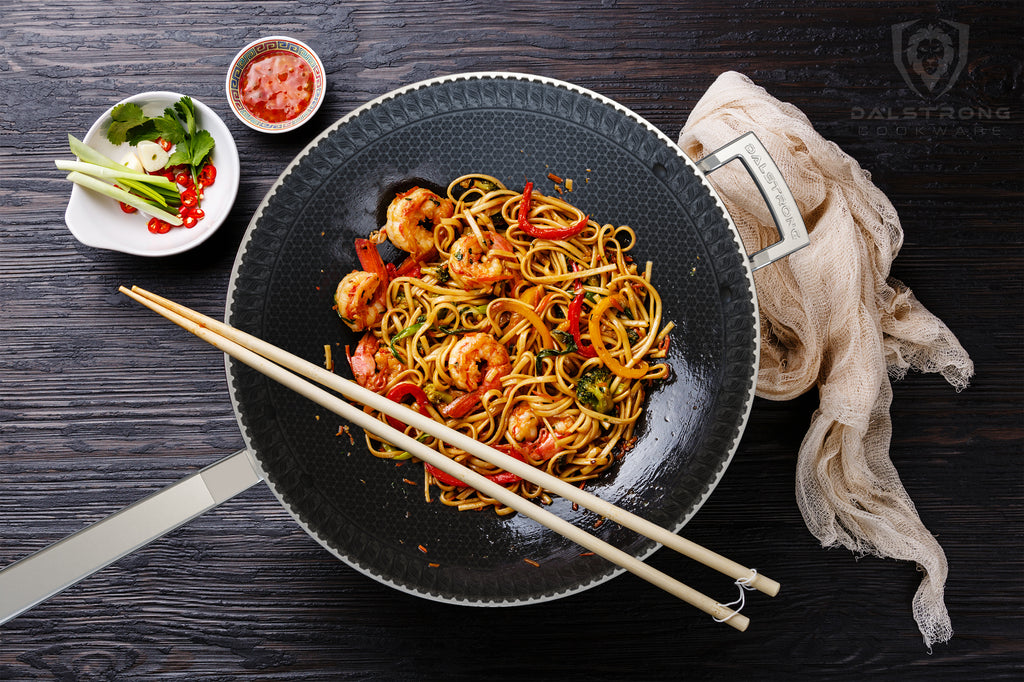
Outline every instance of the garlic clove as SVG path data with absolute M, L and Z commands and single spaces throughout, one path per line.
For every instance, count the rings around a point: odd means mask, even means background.
M 129 151 L 121 158 L 120 163 L 129 169 L 141 173 L 144 169 L 137 155 L 133 151 Z
M 137 145 L 137 154 L 143 168 L 148 172 L 152 172 L 163 169 L 169 158 L 169 153 L 163 149 L 160 145 L 154 142 L 146 140 L 141 142 Z

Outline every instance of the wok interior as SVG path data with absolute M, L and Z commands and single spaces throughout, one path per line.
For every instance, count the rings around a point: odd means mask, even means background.
M 332 345 L 337 372 L 350 376 L 341 349 L 358 341 L 332 311 L 333 290 L 342 276 L 358 266 L 352 241 L 379 227 L 380 202 L 413 182 L 443 187 L 460 174 L 478 172 L 494 175 L 516 190 L 531 179 L 539 192 L 553 192 L 547 173 L 574 179 L 574 191 L 563 196 L 599 221 L 631 225 L 639 236 L 633 257 L 654 262 L 653 281 L 664 299 L 665 320 L 675 322 L 668 358 L 673 376 L 651 389 L 636 446 L 589 491 L 676 531 L 699 507 L 727 465 L 746 419 L 756 359 L 755 306 L 749 275 L 733 231 L 707 189 L 674 147 L 635 119 L 573 89 L 545 83 L 502 79 L 440 83 L 386 100 L 332 130 L 288 170 L 254 222 L 240 252 L 229 308 L 229 322 L 314 362 L 323 361 L 325 344 Z M 465 513 L 424 500 L 422 464 L 378 460 L 367 452 L 360 429 L 339 433 L 344 421 L 243 366 L 233 364 L 230 381 L 244 435 L 266 471 L 272 488 L 299 522 L 340 559 L 386 583 L 431 598 L 464 603 L 520 603 L 567 594 L 599 582 L 619 572 L 601 558 L 580 556 L 580 547 L 524 517 L 497 517 L 492 511 Z M 655 550 L 653 543 L 608 522 L 595 529 L 596 515 L 557 498 L 549 509 L 638 557 Z M 399 252 L 381 248 L 385 259 L 400 260 Z

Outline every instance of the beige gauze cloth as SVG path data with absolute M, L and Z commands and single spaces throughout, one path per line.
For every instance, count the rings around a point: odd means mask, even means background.
M 761 349 L 756 395 L 773 400 L 790 400 L 817 386 L 820 402 L 798 453 L 796 468 L 796 500 L 809 529 L 824 547 L 842 545 L 857 553 L 915 561 L 924 575 L 913 601 L 913 614 L 927 646 L 951 639 L 952 628 L 943 597 L 948 565 L 942 548 L 922 522 L 889 457 L 892 390 L 889 378 L 902 378 L 909 369 L 940 373 L 959 391 L 975 372 L 970 358 L 946 325 L 924 308 L 902 282 L 889 277 L 890 267 L 902 244 L 903 234 L 896 210 L 856 161 L 815 131 L 807 117 L 794 106 L 778 101 L 739 72 L 723 73 L 694 107 L 680 135 L 679 145 L 694 161 L 752 130 L 767 148 L 793 193 L 810 233 L 810 246 L 754 273 L 760 311 Z M 779 240 L 764 201 L 739 163 L 730 164 L 710 175 L 751 253 Z

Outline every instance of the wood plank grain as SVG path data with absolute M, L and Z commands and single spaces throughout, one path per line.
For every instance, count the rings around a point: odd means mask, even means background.
M 541 678 L 636 679 L 1018 679 L 1024 667 L 1022 595 L 1024 488 L 1019 466 L 1024 423 L 1024 318 L 1021 302 L 1024 110 L 1020 37 L 1024 24 L 1018 3 L 846 2 L 819 4 L 531 0 L 292 2 L 8 1 L 0 30 L 0 377 L 0 565 L 5 565 L 241 447 L 220 356 L 117 295 L 117 285 L 136 283 L 220 317 L 234 254 L 255 208 L 287 163 L 326 126 L 374 97 L 420 79 L 464 71 L 501 69 L 537 73 L 586 86 L 633 109 L 674 140 L 701 94 L 723 70 L 739 70 L 804 112 L 819 131 L 857 159 L 898 210 L 906 237 L 892 272 L 951 327 L 974 357 L 978 376 L 959 394 L 937 377 L 912 374 L 894 385 L 892 457 L 924 521 L 943 544 L 951 569 L 946 594 L 956 636 L 927 654 L 909 611 L 920 574 L 909 564 L 820 548 L 803 523 L 793 495 L 795 456 L 818 399 L 814 392 L 783 404 L 757 400 L 738 453 L 718 488 L 685 533 L 781 580 L 779 598 L 750 597 L 751 630 L 741 635 L 715 624 L 627 575 L 565 600 L 508 609 L 479 609 L 422 601 L 378 584 L 336 560 L 300 529 L 265 486 L 258 486 L 0 628 L 0 679 L 249 679 L 253 680 Z M 155 261 L 90 249 L 75 242 L 62 222 L 68 189 L 51 160 L 67 156 L 66 133 L 83 134 L 99 113 L 124 96 L 155 88 L 185 92 L 210 105 L 226 121 L 239 146 L 244 171 L 236 204 L 218 235 L 191 253 Z M 230 115 L 223 93 L 224 70 L 241 45 L 268 33 L 296 35 L 315 47 L 327 65 L 330 93 L 313 123 L 292 134 L 270 137 L 249 130 Z M 955 88 L 934 103 L 911 93 L 892 62 L 891 25 L 920 17 L 969 24 L 968 60 Z M 729 581 L 668 552 L 657 552 L 650 563 L 728 601 L 737 590 Z M 923 118 L 929 106 L 951 107 L 951 118 Z

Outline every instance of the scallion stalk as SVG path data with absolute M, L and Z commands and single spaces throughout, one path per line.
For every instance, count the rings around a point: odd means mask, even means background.
M 82 141 L 69 134 L 69 144 L 71 152 L 82 161 L 109 168 L 116 170 L 121 169 L 129 170 L 129 169 L 90 147 Z
M 166 197 L 155 189 L 147 185 L 143 182 L 139 182 L 133 179 L 121 178 L 118 182 L 120 187 L 147 200 L 154 202 L 159 206 L 165 209 L 169 207 Z
M 138 172 L 124 166 L 117 168 L 112 168 L 85 161 L 78 161 L 56 160 L 55 164 L 58 169 L 70 172 L 76 171 L 102 179 L 114 181 L 123 180 L 135 180 L 157 188 L 162 188 L 177 194 L 177 185 L 163 176 Z
M 143 212 L 175 226 L 182 225 L 182 220 L 178 216 L 167 212 L 155 206 L 141 198 L 115 186 L 109 184 L 104 181 L 77 171 L 68 174 L 67 179 L 81 186 L 133 207 Z

